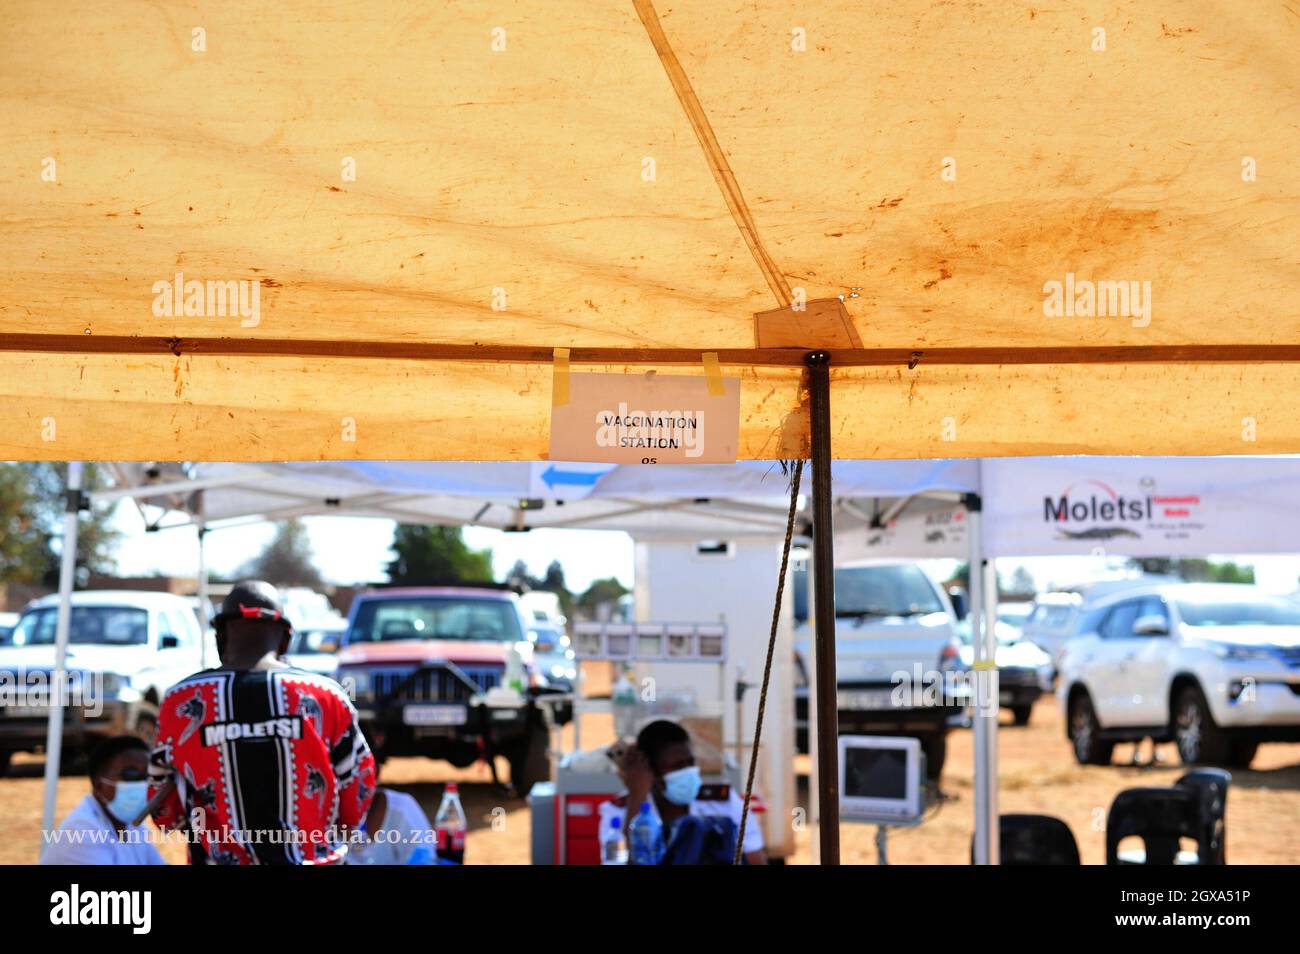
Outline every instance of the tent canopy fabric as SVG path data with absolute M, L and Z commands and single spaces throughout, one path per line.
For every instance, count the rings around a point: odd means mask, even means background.
M 1219 553 L 1292 553 L 1300 549 L 1295 501 L 1300 492 L 1300 456 L 1203 458 L 1071 457 L 889 461 L 838 461 L 832 464 L 837 557 L 847 560 L 865 557 L 966 559 L 969 550 L 964 493 L 982 495 L 982 548 L 989 558 L 1060 555 L 1197 556 Z M 617 466 L 568 463 L 396 462 L 200 463 L 182 474 L 164 473 L 150 479 L 139 466 L 111 464 L 117 486 L 94 495 L 102 499 L 130 496 L 170 510 L 198 512 L 194 490 L 202 490 L 202 518 L 211 526 L 235 520 L 328 515 L 377 517 L 412 523 L 470 524 L 498 529 L 597 529 L 626 531 L 641 539 L 722 538 L 783 535 L 788 507 L 788 480 L 775 461 L 757 461 L 727 465 Z
M 775 461 L 721 465 L 646 467 L 635 465 L 617 467 L 559 463 L 425 462 L 358 462 L 202 463 L 182 480 L 146 480 L 140 469 L 115 465 L 119 485 L 100 497 L 134 496 L 147 504 L 196 513 L 200 507 L 192 491 L 202 490 L 201 515 L 208 526 L 249 517 L 272 519 L 326 515 L 387 518 L 406 523 L 470 524 L 504 530 L 560 528 L 622 530 L 641 538 L 780 536 L 785 532 L 789 482 Z M 937 461 L 835 462 L 832 474 L 837 495 L 860 497 L 905 497 L 938 491 L 956 493 L 978 489 L 978 464 L 972 460 Z M 161 493 L 148 488 L 171 488 L 179 483 L 187 485 L 185 491 Z
M 719 351 L 725 373 L 742 378 L 740 456 L 765 460 L 807 453 L 799 355 L 828 342 L 812 321 L 793 311 L 798 348 L 761 348 L 753 314 L 806 299 L 843 299 L 852 342 L 833 346 L 832 425 L 837 457 L 936 457 L 1071 453 L 1222 453 L 1300 449 L 1300 427 L 1288 400 L 1300 383 L 1300 186 L 1296 168 L 1299 19 L 1287 4 L 1074 1 L 1052 6 L 711 0 L 370 3 L 329 12 L 305 0 L 217 4 L 160 12 L 156 3 L 19 2 L 8 5 L 0 46 L 0 232 L 7 252 L 0 262 L 0 447 L 6 457 L 160 460 L 357 459 L 536 460 L 546 457 L 553 347 L 571 347 L 575 368 L 698 373 L 700 352 Z M 1137 282 L 1150 312 L 1116 317 L 1045 317 L 1045 283 Z M 245 283 L 247 316 L 217 303 L 162 300 L 179 273 L 183 282 Z

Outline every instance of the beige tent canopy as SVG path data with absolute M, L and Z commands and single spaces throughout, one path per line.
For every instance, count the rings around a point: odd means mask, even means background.
M 547 451 L 553 348 L 571 348 L 574 369 L 656 368 L 694 375 L 706 350 L 742 381 L 741 456 L 764 459 L 803 452 L 808 435 L 798 367 L 806 347 L 830 348 L 836 457 L 902 457 L 1088 453 L 1206 454 L 1300 450 L 1292 396 L 1300 382 L 1299 14 L 1294 3 L 1160 0 L 1010 4 L 668 0 L 375 3 L 330 7 L 300 0 L 179 7 L 123 2 L 9 3 L 0 36 L 0 401 L 0 455 L 20 458 L 241 459 L 540 459 Z M 1072 314 L 1045 315 L 1051 281 L 1071 290 Z M 1087 317 L 1086 282 L 1097 284 L 1107 317 Z

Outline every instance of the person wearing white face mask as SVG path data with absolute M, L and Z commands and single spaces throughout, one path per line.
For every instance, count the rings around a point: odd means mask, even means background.
M 702 779 L 691 748 L 689 735 L 679 724 L 666 720 L 657 720 L 646 725 L 638 735 L 635 746 L 629 749 L 622 761 L 620 772 L 628 792 L 621 806 L 616 801 L 601 805 L 600 838 L 605 838 L 615 816 L 625 816 L 619 825 L 625 832 L 639 805 L 648 800 L 661 821 L 670 864 L 684 862 L 671 860 L 681 854 L 672 850 L 683 819 L 726 819 L 731 844 L 709 853 L 726 861 L 684 863 L 730 863 L 743 807 L 743 797 L 728 785 L 724 791 L 710 791 L 711 798 L 701 798 Z M 743 856 L 748 864 L 767 864 L 761 827 L 751 810 L 744 837 Z
M 41 865 L 163 865 L 167 863 L 149 837 L 149 830 L 131 823 L 147 804 L 149 746 L 136 736 L 118 736 L 101 742 L 90 754 L 88 767 L 93 792 L 84 798 L 49 836 L 40 858 Z

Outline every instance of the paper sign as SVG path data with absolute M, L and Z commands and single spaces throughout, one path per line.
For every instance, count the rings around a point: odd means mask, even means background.
M 569 402 L 552 408 L 550 454 L 551 460 L 590 461 L 626 464 L 680 464 L 735 463 L 739 436 L 740 379 L 723 377 L 723 394 L 710 396 L 706 377 L 653 374 L 614 374 L 574 373 L 569 376 Z

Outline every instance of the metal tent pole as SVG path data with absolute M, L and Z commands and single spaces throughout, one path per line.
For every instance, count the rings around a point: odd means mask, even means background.
M 984 778 L 982 789 L 988 843 L 987 858 L 990 865 L 1000 865 L 1000 833 L 998 759 L 1000 698 L 1000 679 L 996 664 L 997 639 L 996 634 L 998 600 L 996 567 L 993 559 L 986 559 L 984 579 L 985 587 L 984 612 L 984 658 L 992 662 L 994 667 L 986 672 L 987 697 L 985 718 L 987 726 L 983 759 L 980 765 Z
M 48 833 L 54 829 L 64 723 L 64 708 L 68 701 L 66 668 L 72 593 L 76 563 L 78 516 L 81 504 L 82 461 L 71 461 L 68 466 L 59 584 L 59 600 L 56 619 L 56 641 L 55 664 L 49 688 L 50 702 L 45 753 L 43 832 Z M 44 840 L 42 847 L 49 842 Z
M 999 861 L 999 821 L 997 813 L 997 755 L 998 683 L 995 663 L 996 649 L 996 604 L 989 608 L 988 566 L 983 549 L 983 517 L 981 496 L 970 492 L 964 499 L 968 514 L 969 555 L 968 613 L 973 653 L 972 680 L 975 692 L 973 720 L 974 750 L 974 860 L 976 865 L 996 865 Z
M 807 683 L 808 695 L 806 713 L 808 751 L 810 760 L 809 792 L 810 848 L 811 863 L 815 865 L 820 865 L 820 804 L 817 780 L 820 778 L 817 743 L 817 689 L 815 674 Z M 815 615 L 810 611 L 813 604 L 813 582 L 816 572 L 813 556 L 810 551 L 807 561 L 807 571 L 804 583 L 806 605 L 809 609 L 809 621 L 815 624 Z
M 204 491 L 200 490 L 195 493 L 195 507 L 198 559 L 198 576 L 196 590 L 199 606 L 199 618 L 201 634 L 201 667 L 206 670 L 209 666 L 208 633 L 211 622 L 210 618 L 209 587 L 205 542 L 207 531 L 204 509 Z
M 813 532 L 814 659 L 818 809 L 820 813 L 820 864 L 839 865 L 840 859 L 838 756 L 838 701 L 835 650 L 834 572 L 831 471 L 832 457 L 830 423 L 829 352 L 815 350 L 806 356 L 810 401 Z

